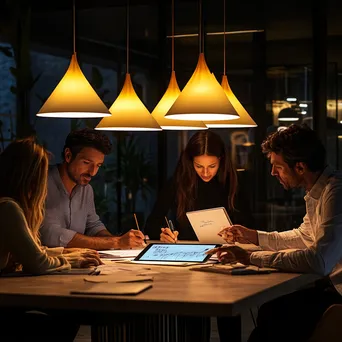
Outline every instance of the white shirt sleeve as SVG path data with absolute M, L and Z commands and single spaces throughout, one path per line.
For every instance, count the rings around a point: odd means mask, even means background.
M 320 204 L 316 206 L 308 207 L 309 215 L 313 222 L 309 222 L 310 226 L 303 227 L 301 226 L 298 230 L 304 245 L 301 249 L 293 250 L 285 250 L 276 252 L 270 251 L 258 251 L 251 254 L 251 263 L 262 267 L 274 267 L 286 271 L 310 273 L 314 273 L 325 276 L 331 273 L 333 269 L 342 257 L 342 183 L 334 186 L 328 186 L 323 192 L 319 200 Z M 313 242 L 308 248 L 304 242 L 306 238 L 312 235 L 313 233 L 315 237 Z M 283 242 L 277 247 L 287 246 Z M 293 241 L 300 241 L 300 239 L 296 239 Z M 272 246 L 276 246 L 275 242 Z
M 311 233 L 311 227 L 309 219 L 307 214 L 306 214 L 300 227 L 292 230 L 281 232 L 273 231 L 275 232 L 269 232 L 257 231 L 258 233 L 259 244 L 262 249 L 268 251 L 278 251 L 286 249 L 301 249 L 305 248 L 309 246 L 313 243 L 313 237 Z

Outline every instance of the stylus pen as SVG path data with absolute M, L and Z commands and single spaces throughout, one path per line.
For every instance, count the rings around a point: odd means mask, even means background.
M 165 220 L 169 229 L 174 233 L 175 230 L 174 227 L 173 223 L 170 219 L 169 221 L 165 215 Z M 177 242 L 176 240 L 175 242 Z
M 172 220 L 169 220 L 169 225 L 170 229 L 174 234 L 175 230 Z M 177 243 L 177 240 L 175 240 L 175 243 Z
M 140 229 L 137 218 L 136 214 L 134 212 L 133 216 L 134 214 L 134 217 L 136 225 L 137 230 L 141 231 L 140 230 Z M 144 239 L 145 245 L 146 243 L 146 235 Z
M 174 232 L 175 231 L 174 226 L 172 220 L 167 221 L 169 222 L 169 226 L 171 231 Z

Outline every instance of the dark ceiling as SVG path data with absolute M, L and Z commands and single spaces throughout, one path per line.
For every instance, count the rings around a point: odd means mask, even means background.
M 230 32 L 256 29 L 265 31 L 267 64 L 271 66 L 279 65 L 310 64 L 312 59 L 312 14 L 313 0 L 289 0 L 285 2 L 266 0 L 262 1 L 258 0 L 226 0 L 226 31 Z M 126 42 L 126 0 L 76 0 L 76 26 L 77 48 L 79 54 L 101 59 L 105 62 L 124 63 Z M 133 63 L 150 69 L 161 57 L 169 65 L 171 44 L 167 35 L 171 35 L 171 0 L 130 0 L 130 52 Z M 32 10 L 31 29 L 31 41 L 34 47 L 49 50 L 53 52 L 68 55 L 72 52 L 72 0 L 40 1 L 31 1 Z M 253 63 L 252 54 L 253 40 L 256 36 L 251 33 L 226 34 L 227 64 L 233 69 L 249 69 Z M 325 2 L 327 11 L 328 37 L 328 48 L 329 60 L 335 62 L 342 60 L 342 27 L 340 17 L 342 10 L 342 2 L 330 0 Z M 198 33 L 199 13 L 198 0 L 175 0 L 175 34 Z M 197 36 L 189 38 L 177 38 L 175 44 L 175 59 L 178 66 L 185 69 L 193 69 L 199 49 Z M 205 31 L 209 33 L 223 31 L 223 0 L 202 0 L 205 26 Z M 206 36 L 205 49 L 208 61 L 216 68 L 221 68 L 223 51 L 223 36 Z

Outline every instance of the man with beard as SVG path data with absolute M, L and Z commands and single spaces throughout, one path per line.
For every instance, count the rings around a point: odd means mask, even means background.
M 287 272 L 313 273 L 323 276 L 313 287 L 294 292 L 264 304 L 260 307 L 256 327 L 249 338 L 248 342 L 263 341 L 306 341 L 312 333 L 318 321 L 326 309 L 333 304 L 342 303 L 342 281 L 342 174 L 331 169 L 326 163 L 326 152 L 323 145 L 314 132 L 307 125 L 291 125 L 290 127 L 272 134 L 262 143 L 262 150 L 268 157 L 272 166 L 271 174 L 276 177 L 285 189 L 300 188 L 305 188 L 306 214 L 299 228 L 281 232 L 268 232 L 252 230 L 236 224 L 220 232 L 228 243 L 252 243 L 261 247 L 262 251 L 248 251 L 237 246 L 225 246 L 208 252 L 212 253 L 217 252 L 219 259 L 223 262 L 241 261 L 245 264 L 251 264 L 261 267 L 272 267 Z
M 109 154 L 111 150 L 111 143 L 108 137 L 98 131 L 88 128 L 71 132 L 66 140 L 62 155 L 63 160 L 61 164 L 50 166 L 48 182 L 48 193 L 45 206 L 45 216 L 41 230 L 41 239 L 43 244 L 49 247 L 86 248 L 99 250 L 112 249 L 124 249 L 144 246 L 144 235 L 138 230 L 131 230 L 121 236 L 112 236 L 97 216 L 95 209 L 93 189 L 89 183 L 103 164 L 105 155 Z

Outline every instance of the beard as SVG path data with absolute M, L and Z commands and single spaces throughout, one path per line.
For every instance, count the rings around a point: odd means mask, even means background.
M 91 178 L 92 178 L 90 174 L 85 174 L 87 173 L 82 174 L 78 177 L 73 174 L 71 170 L 69 164 L 66 169 L 67 174 L 71 181 L 78 185 L 86 185 L 90 182 Z M 83 178 L 84 180 L 84 177 L 88 178 L 89 180 L 82 181 Z

